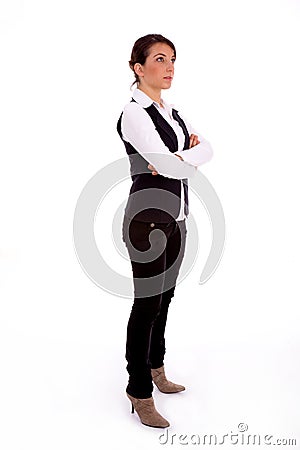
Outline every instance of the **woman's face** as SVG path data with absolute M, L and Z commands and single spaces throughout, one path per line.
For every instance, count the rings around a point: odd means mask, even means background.
M 135 69 L 140 78 L 140 84 L 155 90 L 160 89 L 166 89 L 170 88 L 174 74 L 174 69 L 175 57 L 173 49 L 168 45 L 164 43 L 155 43 L 150 47 L 148 56 L 145 61 L 144 65 L 138 64 L 135 65 Z

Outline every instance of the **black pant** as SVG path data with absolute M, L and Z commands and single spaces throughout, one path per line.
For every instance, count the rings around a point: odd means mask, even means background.
M 179 271 L 184 255 L 187 230 L 185 220 L 178 221 L 174 220 L 168 223 L 155 223 L 130 220 L 124 215 L 122 235 L 130 257 L 132 267 L 135 297 L 128 323 L 127 330 L 126 352 L 127 368 L 129 375 L 129 381 L 126 390 L 132 396 L 138 398 L 148 398 L 152 396 L 153 386 L 150 368 L 162 367 L 166 348 L 164 336 L 169 305 L 173 296 Z M 152 260 L 140 253 L 137 262 L 135 251 L 144 252 L 150 249 L 149 234 L 158 228 L 164 232 L 164 236 L 153 233 L 150 238 L 153 251 L 157 251 L 160 246 L 165 248 L 159 256 Z

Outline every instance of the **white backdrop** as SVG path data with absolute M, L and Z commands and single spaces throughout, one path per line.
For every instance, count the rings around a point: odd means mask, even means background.
M 300 101 L 299 78 L 300 1 L 294 0 L 213 0 L 111 2 L 54 0 L 50 2 L 2 0 L 0 8 L 0 89 L 1 155 L 0 176 L 1 198 L 0 245 L 1 293 L 0 316 L 1 349 L 0 394 L 1 449 L 154 449 L 164 447 L 179 448 L 193 445 L 191 435 L 217 434 L 220 443 L 223 434 L 229 434 L 223 448 L 232 448 L 236 433 L 241 438 L 240 422 L 248 425 L 248 435 L 274 435 L 273 439 L 296 438 L 299 447 L 299 279 L 299 107 Z M 116 123 L 124 105 L 130 100 L 133 75 L 128 66 L 132 45 L 137 38 L 148 33 L 161 33 L 174 42 L 177 52 L 173 87 L 162 96 L 180 108 L 199 132 L 210 141 L 214 150 L 214 158 L 201 169 L 216 190 L 225 211 L 227 237 L 224 255 L 216 272 L 206 284 L 199 285 L 198 280 L 209 251 L 211 236 L 210 224 L 202 204 L 191 194 L 191 211 L 197 220 L 200 239 L 199 257 L 190 275 L 178 287 L 170 308 L 166 336 L 167 341 L 166 370 L 169 378 L 186 386 L 185 393 L 169 396 L 153 391 L 157 408 L 172 423 L 168 433 L 174 437 L 163 445 L 162 431 L 141 425 L 136 414 L 132 415 L 125 393 L 127 378 L 125 355 L 126 328 L 132 301 L 106 293 L 94 284 L 81 269 L 74 250 L 72 231 L 74 209 L 82 188 L 99 169 L 125 155 L 125 149 L 116 131 Z M 127 196 L 130 184 L 129 180 L 110 193 L 95 219 L 95 233 L 100 247 L 114 269 L 131 276 L 130 263 L 119 256 L 109 238 L 114 211 Z

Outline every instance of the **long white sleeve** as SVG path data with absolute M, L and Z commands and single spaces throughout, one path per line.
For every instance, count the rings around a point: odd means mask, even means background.
M 171 178 L 180 179 L 191 178 L 195 175 L 197 168 L 188 161 L 182 161 L 172 153 L 164 143 L 156 129 L 152 120 L 142 106 L 135 102 L 131 102 L 124 107 L 121 124 L 121 129 L 124 140 L 130 143 L 149 163 L 153 165 L 159 174 Z M 185 157 L 180 154 L 184 160 Z
M 209 141 L 208 141 L 193 128 L 189 121 L 187 121 L 181 113 L 180 116 L 183 120 L 187 128 L 189 135 L 194 134 L 198 136 L 200 143 L 193 147 L 189 149 L 184 150 L 180 150 L 174 153 L 181 156 L 185 162 L 189 163 L 196 167 L 197 167 L 211 160 L 213 154 L 213 150 Z

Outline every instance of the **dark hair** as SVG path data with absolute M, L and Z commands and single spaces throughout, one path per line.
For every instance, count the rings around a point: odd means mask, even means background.
M 135 76 L 135 81 L 132 83 L 131 88 L 135 83 L 139 82 L 139 76 L 135 73 L 134 68 L 134 64 L 138 63 L 142 65 L 145 63 L 146 59 L 149 54 L 149 51 L 152 45 L 156 43 L 164 43 L 170 46 L 173 50 L 176 58 L 176 50 L 174 44 L 170 40 L 159 34 L 148 34 L 138 39 L 134 44 L 132 49 L 131 58 L 129 62 L 129 65 Z

